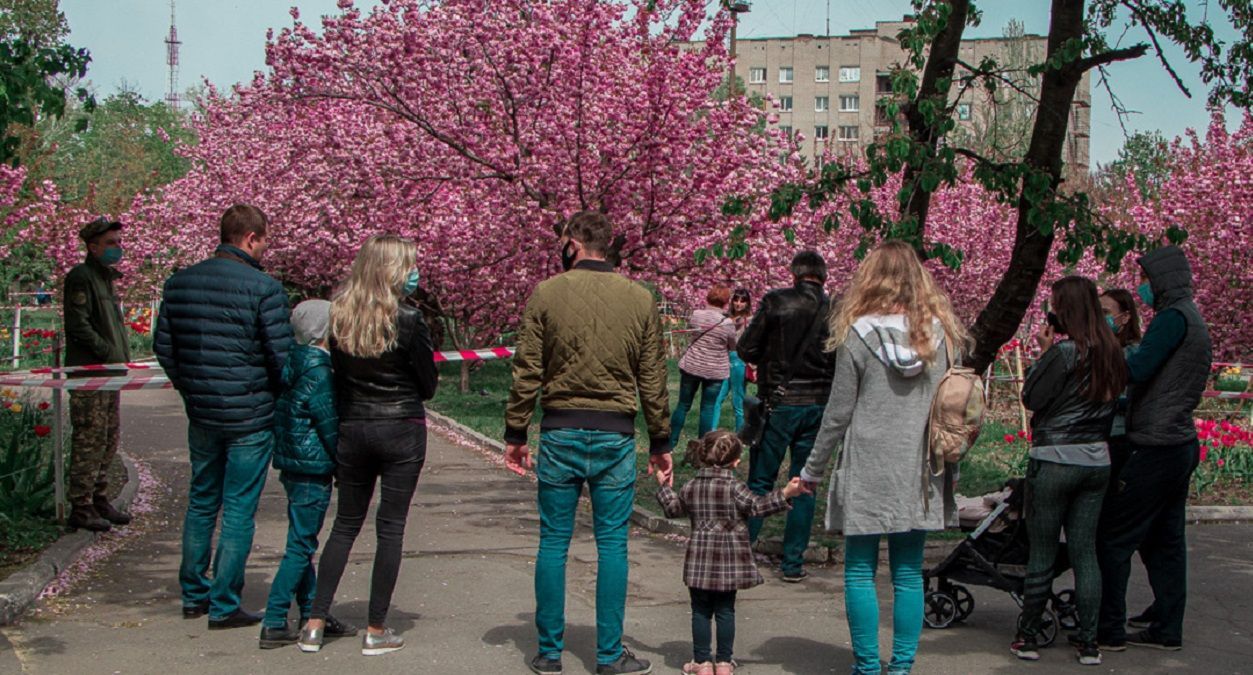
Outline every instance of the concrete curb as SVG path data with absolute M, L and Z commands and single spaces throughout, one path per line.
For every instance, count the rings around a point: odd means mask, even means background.
M 60 537 L 42 553 L 36 561 L 0 582 L 0 627 L 15 623 L 35 601 L 47 585 L 63 570 L 73 563 L 81 550 L 96 540 L 96 534 L 82 529 Z M 127 511 L 137 493 L 139 484 L 138 473 L 134 463 L 125 453 L 118 453 L 127 471 L 127 482 L 112 503 L 118 510 Z
M 1253 506 L 1188 506 L 1187 511 L 1188 522 L 1195 524 L 1236 523 L 1253 522 Z

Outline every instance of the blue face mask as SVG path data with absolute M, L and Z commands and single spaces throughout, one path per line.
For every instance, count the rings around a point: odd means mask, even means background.
M 1119 328 L 1116 323 L 1113 315 L 1106 315 L 1105 318 L 1107 323 L 1113 332 L 1116 334 L 1119 332 Z
M 418 289 L 420 276 L 418 270 L 412 270 L 409 274 L 402 289 L 403 295 L 407 297 L 413 294 Z
M 123 258 L 123 250 L 119 247 L 111 247 L 105 249 L 103 253 L 99 256 L 99 261 L 106 266 L 112 266 L 117 264 Z
M 1137 293 L 1142 300 L 1147 306 L 1152 307 L 1154 306 L 1155 297 L 1149 282 L 1144 282 L 1137 289 Z

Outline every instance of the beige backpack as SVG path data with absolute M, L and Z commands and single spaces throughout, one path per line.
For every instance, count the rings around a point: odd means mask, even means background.
M 945 342 L 949 366 L 936 388 L 928 421 L 928 452 L 931 474 L 938 476 L 944 472 L 946 463 L 958 463 L 974 444 L 980 432 L 985 412 L 985 393 L 983 379 L 972 369 L 958 365 L 951 341 L 946 335 Z

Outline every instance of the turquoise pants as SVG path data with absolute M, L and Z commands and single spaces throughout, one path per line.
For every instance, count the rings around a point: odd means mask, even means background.
M 246 563 L 252 548 L 258 502 L 267 476 L 275 438 L 271 430 L 242 435 L 199 427 L 193 424 L 189 428 L 189 446 L 191 465 L 191 479 L 182 540 L 182 558 L 179 574 L 183 606 L 192 607 L 209 602 L 209 619 L 224 619 L 240 609 L 240 596 L 244 584 Z M 221 526 L 215 554 L 211 545 L 220 512 Z M 212 554 L 212 580 L 208 577 Z
M 302 620 L 309 617 L 316 589 L 316 576 L 313 558 L 317 548 L 318 535 L 322 528 L 332 493 L 332 476 L 311 476 L 281 471 L 280 479 L 286 491 L 288 502 L 288 531 L 285 552 L 270 588 L 264 622 L 266 627 L 281 628 L 286 626 L 289 610 L 294 600 Z
M 596 607 L 598 664 L 611 664 L 621 656 L 628 573 L 627 540 L 636 482 L 635 443 L 632 435 L 612 432 L 570 429 L 542 431 L 537 466 L 540 539 L 535 569 L 536 621 L 539 655 L 559 659 L 564 648 L 566 569 L 569 545 L 573 533 L 577 508 L 584 483 L 588 486 L 592 503 L 593 525 L 597 548 Z
M 875 581 L 878 564 L 880 534 L 846 536 L 845 541 L 845 602 L 855 661 L 853 675 L 876 674 L 881 672 L 879 652 L 879 610 Z M 893 648 L 888 673 L 892 675 L 908 673 L 913 666 L 923 623 L 924 593 L 922 570 L 926 533 L 915 531 L 888 534 L 889 558 L 894 593 L 893 608 Z

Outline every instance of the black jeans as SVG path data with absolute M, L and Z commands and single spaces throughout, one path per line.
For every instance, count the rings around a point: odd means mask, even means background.
M 332 530 L 320 559 L 317 577 L 317 591 L 310 617 L 323 620 L 329 611 L 353 544 L 364 523 L 373 495 L 376 479 L 381 485 L 381 497 L 376 516 L 377 545 L 371 580 L 368 619 L 369 626 L 383 627 L 397 579 L 403 548 L 403 537 L 408 511 L 426 455 L 426 432 L 424 419 L 395 419 L 391 420 L 347 420 L 340 424 L 336 475 L 338 506 Z
M 1153 636 L 1167 642 L 1181 642 L 1187 583 L 1186 506 L 1191 476 L 1199 461 L 1199 445 L 1196 441 L 1182 445 L 1166 446 L 1133 446 L 1128 456 L 1116 458 L 1114 475 L 1102 509 L 1097 549 L 1102 578 L 1102 598 L 1097 638 L 1105 644 L 1122 642 L 1126 635 L 1126 592 L 1132 556 L 1138 549 L 1144 562 L 1154 596 L 1154 621 L 1149 630 Z
M 716 616 L 717 632 L 717 662 L 730 662 L 732 658 L 735 633 L 735 602 L 737 591 L 711 591 L 693 588 L 689 588 L 692 612 L 693 656 L 696 663 L 712 662 L 711 639 L 711 625 Z

